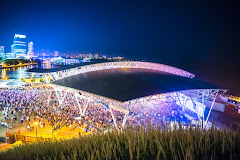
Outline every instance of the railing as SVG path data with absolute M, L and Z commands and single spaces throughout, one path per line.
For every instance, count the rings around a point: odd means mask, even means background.
M 52 137 L 39 137 L 27 135 L 20 134 L 8 132 L 6 132 L 6 141 L 7 143 L 11 143 L 11 144 L 16 142 L 17 141 L 22 141 L 24 143 L 30 143 L 36 141 L 41 141 L 52 140 L 56 140 L 56 138 Z
M 10 144 L 14 143 L 18 141 L 22 141 L 22 143 L 30 143 L 36 141 L 53 141 L 61 139 L 67 139 L 68 137 L 72 137 L 73 139 L 73 137 L 77 138 L 81 136 L 83 136 L 83 134 L 79 132 L 78 133 L 76 132 L 70 132 L 58 131 L 53 137 L 49 137 L 37 136 L 39 137 L 29 135 L 19 134 L 10 132 L 6 132 L 6 143 L 10 143 Z M 38 131 L 39 135 L 41 132 L 39 133 Z

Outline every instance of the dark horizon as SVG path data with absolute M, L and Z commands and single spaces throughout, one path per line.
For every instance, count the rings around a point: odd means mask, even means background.
M 229 94 L 240 95 L 240 77 L 238 69 L 239 63 L 240 39 L 239 28 L 239 5 L 236 3 L 223 1 L 213 2 L 189 2 L 185 1 L 168 2 L 148 1 L 100 2 L 60 1 L 14 1 L 9 0 L 1 2 L 0 19 L 1 17 L 0 33 L 0 46 L 5 46 L 6 53 L 10 51 L 14 34 L 26 34 L 28 42 L 33 40 L 35 52 L 41 52 L 42 49 L 52 51 L 57 50 L 61 55 L 66 54 L 76 55 L 80 53 L 93 53 L 105 54 L 109 56 L 120 56 L 132 59 L 151 61 L 171 65 L 192 72 L 198 78 L 217 85 L 222 88 L 230 89 Z

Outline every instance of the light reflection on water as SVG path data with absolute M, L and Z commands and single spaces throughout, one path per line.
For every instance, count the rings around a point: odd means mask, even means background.
M 0 69 L 1 71 L 0 70 L 1 75 L 1 79 L 6 79 L 4 78 L 9 77 L 11 79 L 16 79 L 29 78 L 31 77 L 29 73 L 25 71 L 28 69 L 37 67 L 38 68 L 45 68 L 47 69 L 54 68 L 54 65 L 50 63 L 42 63 L 44 64 L 37 66 L 39 65 L 32 65 L 19 67 L 13 68 Z

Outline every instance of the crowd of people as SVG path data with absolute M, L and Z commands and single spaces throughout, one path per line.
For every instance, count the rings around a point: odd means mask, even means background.
M 32 131 L 34 127 L 31 122 L 36 122 L 40 128 L 44 128 L 47 126 L 51 127 L 52 132 L 59 130 L 64 127 L 70 127 L 73 132 L 76 127 L 80 128 L 85 132 L 90 132 L 107 131 L 110 129 L 115 129 L 114 123 L 109 106 L 94 99 L 77 97 L 74 94 L 63 91 L 60 93 L 66 97 L 60 105 L 57 93 L 51 87 L 44 85 L 37 86 L 28 86 L 21 89 L 17 88 L 13 89 L 0 89 L 0 108 L 3 112 L 3 118 L 1 121 L 1 125 L 12 129 L 12 122 L 16 122 L 26 126 L 28 131 Z M 171 105 L 162 103 L 164 104 L 150 107 L 144 107 L 140 108 L 132 106 L 128 118 L 127 125 L 141 125 L 147 122 L 160 126 L 174 120 L 184 119 L 180 106 L 172 104 Z M 116 120 L 117 127 L 122 127 L 124 117 L 124 113 L 113 110 L 113 114 Z
M 73 118 L 80 117 L 80 119 L 78 123 L 83 124 L 85 124 L 85 129 L 87 130 L 94 131 L 95 129 L 100 130 L 107 130 L 113 128 L 114 122 L 108 106 L 93 99 L 85 99 L 77 97 L 75 97 L 72 93 L 68 93 L 67 95 L 66 93 L 65 101 L 63 101 L 63 104 L 59 104 L 59 102 L 55 101 L 54 106 L 64 111 L 67 115 L 67 116 Z M 124 116 L 124 114 L 118 111 L 113 111 L 113 114 L 116 119 L 118 126 L 120 126 Z M 56 94 L 54 91 L 53 94 L 52 99 L 56 99 Z M 81 112 L 80 110 L 81 107 Z
M 47 87 L 43 86 L 29 86 L 27 87 L 21 88 L 5 89 L 1 89 L 0 92 L 0 107 L 2 111 L 4 119 L 1 120 L 1 125 L 7 127 L 11 129 L 12 128 L 11 123 L 17 121 L 21 124 L 25 124 L 30 130 L 29 125 L 32 120 L 33 122 L 33 117 L 35 120 L 35 114 L 32 113 L 38 113 L 38 109 L 43 105 L 43 101 L 39 100 L 38 101 L 39 95 L 42 91 L 47 89 Z
M 67 92 L 65 99 L 61 105 L 57 98 L 56 92 L 50 87 L 49 87 L 43 85 L 39 86 L 28 86 L 21 89 L 17 88 L 11 89 L 0 89 L 0 106 L 4 117 L 1 121 L 1 125 L 7 127 L 11 129 L 12 122 L 16 122 L 21 124 L 25 126 L 27 130 L 32 131 L 35 127 L 32 122 L 38 122 L 38 127 L 43 128 L 47 126 L 51 126 L 53 132 L 62 128 L 65 126 L 69 127 L 73 130 L 77 127 L 81 128 L 86 132 L 93 132 L 104 131 L 110 128 L 114 128 L 113 125 L 114 125 L 113 120 L 108 108 L 100 103 L 96 102 L 95 100 L 91 100 L 78 98 L 78 102 L 73 94 Z M 116 118 L 120 127 L 120 122 L 123 118 L 123 114 L 119 112 L 115 112 L 113 113 Z M 79 108 L 80 106 L 82 110 L 82 113 Z

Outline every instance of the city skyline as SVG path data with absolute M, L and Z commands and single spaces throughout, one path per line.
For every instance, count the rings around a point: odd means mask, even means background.
M 33 57 L 34 56 L 63 56 L 81 58 L 91 58 L 89 59 L 97 58 L 99 57 L 99 53 L 87 53 L 79 52 L 79 54 L 75 55 L 70 55 L 63 53 L 59 54 L 59 51 L 55 50 L 53 51 L 49 51 L 49 49 L 42 49 L 41 52 L 34 53 L 34 49 L 33 45 L 34 45 L 32 41 L 28 42 L 27 43 L 27 38 L 26 34 L 14 34 L 13 43 L 10 47 L 11 49 L 11 51 L 9 52 L 5 50 L 5 46 L 1 46 L 0 51 L 0 56 L 4 59 L 15 59 L 24 58 L 28 59 Z M 100 56 L 105 58 L 107 57 L 103 54 Z M 7 49 L 9 47 L 8 45 Z
M 239 56 L 240 48 L 238 44 L 240 35 L 239 30 L 239 12 L 238 5 L 233 3 L 226 3 L 222 1 L 214 2 L 192 2 L 188 3 L 183 1 L 179 2 L 166 2 L 154 1 L 150 3 L 142 1 L 121 2 L 93 2 L 95 3 L 76 1 L 40 1 L 42 2 L 29 1 L 26 3 L 11 0 L 2 2 L 2 8 L 0 12 L 0 16 L 2 24 L 0 27 L 0 42 L 1 46 L 10 46 L 12 41 L 11 35 L 18 33 L 26 34 L 30 40 L 34 42 L 34 51 L 38 53 L 43 49 L 54 52 L 54 50 L 70 55 L 76 55 L 82 53 L 97 53 L 107 55 L 110 57 L 119 56 L 134 59 L 158 62 L 178 67 L 197 74 L 199 78 L 218 85 L 223 88 L 229 88 L 235 94 L 240 95 L 238 82 L 240 81 L 240 76 L 238 73 Z M 11 48 L 4 47 L 6 51 Z
M 1 71 L 0 88 L 0 160 L 39 159 L 240 159 L 240 149 L 238 145 L 240 141 L 239 127 L 240 123 L 240 76 L 239 71 L 240 43 L 240 11 L 238 2 L 220 1 L 163 1 L 159 0 L 149 1 L 143 0 L 120 1 L 44 0 L 6 0 L 1 2 L 0 17 L 1 21 L 0 30 L 0 67 Z

